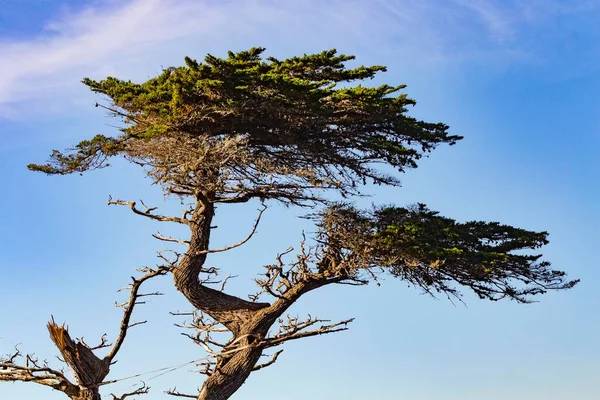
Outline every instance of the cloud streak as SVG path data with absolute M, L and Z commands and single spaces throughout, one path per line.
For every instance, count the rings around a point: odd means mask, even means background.
M 117 75 L 135 79 L 143 79 L 158 72 L 161 65 L 179 64 L 184 55 L 201 55 L 209 51 L 221 54 L 227 49 L 239 49 L 256 45 L 268 46 L 271 54 L 290 55 L 299 52 L 317 51 L 336 46 L 346 52 L 375 55 L 393 55 L 409 62 L 402 62 L 405 68 L 437 63 L 470 62 L 521 63 L 544 58 L 524 36 L 528 29 L 546 29 L 553 20 L 567 14 L 597 12 L 596 2 L 570 1 L 570 7 L 563 1 L 528 2 L 526 7 L 516 0 L 501 2 L 485 0 L 435 0 L 428 2 L 417 0 L 342 1 L 336 0 L 326 2 L 310 0 L 298 4 L 271 0 L 222 1 L 162 0 L 132 0 L 124 3 L 112 1 L 97 2 L 80 12 L 64 15 L 58 20 L 48 22 L 43 33 L 26 40 L 0 40 L 0 114 L 25 102 L 83 93 L 77 83 L 84 75 L 99 78 L 108 75 Z

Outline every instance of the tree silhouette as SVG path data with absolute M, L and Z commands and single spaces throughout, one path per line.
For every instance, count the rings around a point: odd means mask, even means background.
M 290 306 L 308 292 L 333 284 L 365 285 L 384 273 L 404 280 L 428 293 L 460 298 L 459 288 L 472 289 L 480 298 L 492 300 L 507 298 L 523 303 L 549 290 L 569 289 L 578 282 L 567 280 L 564 272 L 550 269 L 550 264 L 527 251 L 546 245 L 547 232 L 533 232 L 493 222 L 460 223 L 430 210 L 423 204 L 407 207 L 385 206 L 363 211 L 353 207 L 351 199 L 365 194 L 369 184 L 399 186 L 398 173 L 417 167 L 418 160 L 441 144 L 453 145 L 463 137 L 449 134 L 447 125 L 421 121 L 406 115 L 414 101 L 401 92 L 403 85 L 370 87 L 355 84 L 386 70 L 383 66 L 348 68 L 343 64 L 355 58 L 330 51 L 280 60 L 263 56 L 264 48 L 254 48 L 220 58 L 208 55 L 203 64 L 186 57 L 184 66 L 165 69 L 161 74 L 141 84 L 110 77 L 102 81 L 84 80 L 85 85 L 109 101 L 101 106 L 124 124 L 117 136 L 98 135 L 65 152 L 54 151 L 48 164 L 28 166 L 31 170 L 54 174 L 68 174 L 106 167 L 112 157 L 122 157 L 142 167 L 147 175 L 169 195 L 186 204 L 180 216 L 161 215 L 155 207 L 111 198 L 108 204 L 125 206 L 145 218 L 184 225 L 190 232 L 186 239 L 154 235 L 158 240 L 184 245 L 187 249 L 165 269 L 173 276 L 175 285 L 195 309 L 191 338 L 208 351 L 212 358 L 202 366 L 207 377 L 198 394 L 189 395 L 171 391 L 172 395 L 208 400 L 225 400 L 238 390 L 252 371 L 275 363 L 280 351 L 266 364 L 258 364 L 265 350 L 292 340 L 345 330 L 352 319 L 334 323 L 309 316 L 305 320 L 284 315 Z M 259 212 L 254 227 L 243 241 L 223 248 L 211 248 L 210 235 L 218 204 L 243 204 L 255 200 L 309 208 L 317 229 L 316 235 L 281 253 L 256 281 L 260 291 L 245 300 L 211 283 L 222 270 L 206 266 L 207 255 L 243 245 L 255 232 L 264 208 Z M 80 378 L 73 388 L 85 389 L 89 382 Z M 23 376 L 12 374 L 11 380 L 28 380 Z M 92 380 L 94 385 L 101 384 L 104 377 Z M 331 201 L 341 195 L 345 202 Z M 218 340 L 229 333 L 224 342 Z

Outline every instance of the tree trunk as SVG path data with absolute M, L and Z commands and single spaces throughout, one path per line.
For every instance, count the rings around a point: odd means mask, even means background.
M 248 377 L 262 355 L 262 348 L 249 348 L 238 351 L 222 365 L 218 365 L 216 369 L 212 375 L 206 379 L 197 398 L 199 400 L 227 400 L 239 389 Z
M 237 348 L 242 348 L 251 344 L 260 335 L 255 335 L 243 328 L 252 320 L 257 311 L 271 305 L 267 303 L 254 303 L 203 285 L 200 280 L 209 247 L 210 227 L 214 213 L 213 205 L 207 202 L 198 206 L 190 222 L 191 234 L 189 248 L 182 258 L 173 273 L 176 288 L 182 293 L 195 308 L 207 314 L 227 327 L 233 334 L 235 338 L 241 338 L 237 343 Z M 198 396 L 198 400 L 226 400 L 237 391 L 248 377 L 261 356 L 262 348 L 243 348 L 242 349 L 218 361 L 214 373 L 206 379 Z
M 98 388 L 90 388 L 80 387 L 80 390 L 78 395 L 74 397 L 72 397 L 72 400 L 101 400 L 101 396 L 99 392 Z
M 81 341 L 76 342 L 72 340 L 65 326 L 58 326 L 52 319 L 47 326 L 50 334 L 50 338 L 59 350 L 65 362 L 70 366 L 73 371 L 78 384 L 77 386 L 68 387 L 63 391 L 73 400 L 102 400 L 99 391 L 98 386 L 109 373 L 110 361 L 96 357 L 90 348 Z
M 191 234 L 189 248 L 182 258 L 173 273 L 176 288 L 181 292 L 196 309 L 206 313 L 224 325 L 235 334 L 239 334 L 242 325 L 258 310 L 268 306 L 268 303 L 253 303 L 203 285 L 200 281 L 199 276 L 203 269 L 209 247 L 210 227 L 214 213 L 213 205 L 209 203 L 198 206 L 190 223 Z

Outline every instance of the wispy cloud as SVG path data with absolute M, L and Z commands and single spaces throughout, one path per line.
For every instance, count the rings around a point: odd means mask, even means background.
M 491 39 L 500 43 L 504 43 L 514 39 L 516 32 L 515 24 L 520 17 L 520 12 L 516 12 L 506 5 L 509 2 L 496 2 L 476 0 L 455 0 L 456 4 L 472 12 L 475 21 L 479 20 L 484 26 L 487 33 Z
M 0 39 L 0 104 L 9 104 L 48 96 L 73 86 L 83 76 L 103 76 L 107 74 L 123 74 L 133 78 L 156 73 L 164 62 L 180 62 L 184 54 L 201 55 L 207 51 L 216 50 L 220 53 L 227 49 L 270 43 L 282 48 L 297 48 L 312 42 L 314 50 L 325 48 L 333 42 L 347 43 L 353 35 L 351 31 L 361 24 L 362 17 L 357 7 L 349 7 L 338 12 L 332 7 L 318 7 L 316 2 L 307 2 L 303 5 L 280 5 L 276 2 L 262 1 L 250 1 L 133 0 L 126 2 L 102 2 L 74 14 L 66 14 L 60 20 L 48 22 L 44 33 L 27 40 L 11 41 Z M 308 26 L 309 21 L 321 26 Z
M 598 8 L 595 1 L 555 0 L 522 2 L 515 0 L 500 1 L 482 0 L 384 0 L 372 1 L 348 0 L 285 2 L 270 0 L 217 1 L 213 0 L 131 0 L 126 2 L 97 1 L 82 11 L 63 15 L 60 19 L 47 22 L 43 33 L 25 40 L 0 40 L 0 115 L 11 107 L 18 108 L 23 101 L 30 101 L 83 92 L 77 85 L 82 76 L 101 77 L 111 74 L 140 80 L 159 71 L 161 65 L 180 63 L 183 55 L 200 56 L 209 51 L 221 54 L 227 49 L 239 49 L 255 45 L 264 45 L 277 54 L 287 55 L 336 47 L 347 52 L 387 55 L 395 54 L 404 68 L 428 64 L 473 61 L 499 63 L 530 62 L 544 57 L 525 36 L 530 29 L 548 29 L 554 19 L 570 13 L 587 13 Z
M 120 64 L 128 62 L 154 45 L 162 45 L 169 42 L 204 30 L 209 31 L 222 22 L 222 16 L 207 7 L 201 10 L 195 9 L 193 15 L 200 11 L 204 18 L 201 23 L 185 16 L 190 14 L 189 5 L 183 4 L 176 7 L 168 7 L 167 3 L 156 0 L 133 1 L 125 6 L 111 5 L 107 8 L 90 8 L 73 15 L 66 15 L 62 20 L 48 22 L 47 32 L 27 41 L 9 42 L 0 42 L 0 52 L 4 55 L 0 62 L 0 102 L 17 101 L 36 96 L 74 80 L 73 74 L 110 72 Z

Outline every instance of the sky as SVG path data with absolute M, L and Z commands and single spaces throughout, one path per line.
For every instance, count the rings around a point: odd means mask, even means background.
M 596 399 L 600 389 L 600 299 L 597 248 L 599 242 L 600 104 L 600 2 L 580 0 L 308 0 L 304 1 L 128 0 L 0 0 L 0 172 L 5 188 L 0 200 L 0 353 L 9 353 L 15 346 L 61 367 L 44 325 L 52 317 L 68 324 L 71 335 L 95 343 L 103 333 L 115 338 L 121 314 L 113 304 L 126 298 L 116 290 L 125 286 L 138 267 L 155 264 L 155 252 L 164 247 L 150 236 L 170 229 L 106 204 L 107 198 L 142 199 L 167 211 L 178 209 L 133 167 L 116 161 L 113 167 L 79 176 L 51 177 L 26 171 L 27 163 L 45 161 L 52 149 L 63 149 L 97 133 L 114 134 L 114 122 L 93 105 L 98 99 L 79 82 L 84 77 L 99 79 L 110 75 L 142 82 L 167 67 L 182 64 L 186 55 L 196 59 L 260 45 L 279 58 L 334 48 L 357 57 L 355 65 L 379 64 L 389 69 L 372 83 L 407 84 L 406 94 L 418 101 L 410 115 L 450 125 L 451 133 L 466 136 L 457 146 L 440 148 L 402 177 L 402 188 L 369 188 L 368 203 L 408 205 L 419 201 L 459 221 L 479 220 L 498 221 L 533 230 L 549 230 L 551 243 L 542 250 L 546 259 L 582 282 L 571 291 L 547 294 L 531 305 L 482 301 L 465 291 L 466 306 L 428 297 L 390 277 L 380 286 L 328 288 L 304 297 L 290 313 L 339 320 L 356 317 L 349 331 L 290 343 L 274 366 L 254 373 L 232 399 L 313 399 L 523 400 Z M 207 355 L 182 335 L 169 311 L 191 311 L 167 276 L 152 281 L 146 290 L 166 293 L 137 308 L 133 318 L 149 322 L 132 329 L 108 378 L 117 379 L 199 359 Z M 237 274 L 229 289 L 240 296 L 254 291 L 251 279 L 280 252 L 300 241 L 302 231 L 314 229 L 293 210 L 271 205 L 257 234 L 245 247 L 208 259 L 226 273 Z M 243 239 L 253 223 L 257 204 L 218 209 L 215 246 Z M 161 376 L 143 375 L 152 392 L 138 398 L 159 400 L 170 387 L 193 394 L 204 378 L 189 365 Z M 63 398 L 63 394 L 29 383 L 0 384 L 0 399 Z M 106 386 L 103 395 L 128 391 L 141 377 Z

